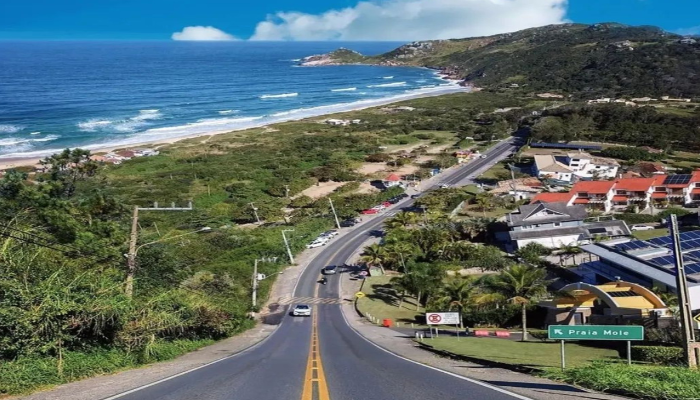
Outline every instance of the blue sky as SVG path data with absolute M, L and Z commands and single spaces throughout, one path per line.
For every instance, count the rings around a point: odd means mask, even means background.
M 0 39 L 67 39 L 170 40 L 173 34 L 187 27 L 206 27 L 187 31 L 177 37 L 187 39 L 246 39 L 277 40 L 281 39 L 302 40 L 409 40 L 486 35 L 568 20 L 585 23 L 612 21 L 635 25 L 656 25 L 673 32 L 700 33 L 700 0 L 416 0 L 369 0 L 359 4 L 357 0 L 276 0 L 254 1 L 232 0 L 0 0 Z

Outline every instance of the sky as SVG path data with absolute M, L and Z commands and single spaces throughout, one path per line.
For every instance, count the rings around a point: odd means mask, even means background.
M 0 0 L 0 40 L 345 40 L 405 41 L 480 36 L 514 31 L 531 27 L 566 22 L 590 23 L 603 22 L 618 22 L 631 25 L 656 25 L 668 31 L 683 34 L 700 34 L 700 0 L 363 0 L 270 0 L 258 1 L 236 0 Z

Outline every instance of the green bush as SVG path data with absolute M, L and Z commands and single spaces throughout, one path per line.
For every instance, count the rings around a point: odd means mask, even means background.
M 584 367 L 569 368 L 563 371 L 553 369 L 546 372 L 547 377 L 557 379 L 580 386 L 601 391 L 608 391 L 614 388 L 616 392 L 621 392 L 636 398 L 659 400 L 676 399 L 689 399 L 700 398 L 700 375 L 697 371 L 679 367 L 641 366 L 635 365 L 631 366 L 598 362 Z
M 632 360 L 664 365 L 675 365 L 680 364 L 683 360 L 683 349 L 678 347 L 656 346 L 632 346 L 631 351 Z
M 627 213 L 620 214 L 616 214 L 615 217 L 616 219 L 624 221 L 628 224 L 633 224 L 652 223 L 657 222 L 660 218 L 657 216 L 649 215 L 645 214 Z

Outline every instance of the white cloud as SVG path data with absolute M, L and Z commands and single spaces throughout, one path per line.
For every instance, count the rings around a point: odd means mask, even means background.
M 212 26 L 189 26 L 182 29 L 182 31 L 173 33 L 171 37 L 173 40 L 180 41 L 227 41 L 238 40 L 236 37 Z
M 280 12 L 268 16 L 266 20 L 259 23 L 251 40 L 416 40 L 460 38 L 510 32 L 531 27 L 565 22 L 567 0 L 372 0 L 360 2 L 353 7 L 337 10 L 330 10 L 320 14 L 309 14 L 297 12 Z

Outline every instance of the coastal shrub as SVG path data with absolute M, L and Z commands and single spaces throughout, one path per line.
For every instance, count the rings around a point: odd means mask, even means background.
M 314 200 L 308 196 L 304 195 L 301 195 L 291 200 L 291 201 L 289 205 L 294 208 L 299 208 L 306 207 L 313 203 Z
M 653 223 L 658 221 L 658 217 L 653 215 L 632 213 L 623 213 L 621 214 L 615 214 L 615 218 L 619 220 L 624 221 L 629 225 L 636 224 L 649 223 Z
M 674 214 L 680 217 L 681 216 L 688 215 L 692 213 L 692 212 L 686 209 L 676 207 L 672 207 L 664 210 L 658 214 L 657 213 L 657 218 L 660 222 L 661 221 L 668 218 L 670 215 Z
M 374 153 L 376 154 L 371 154 L 366 157 L 365 161 L 374 163 L 378 163 L 387 162 L 393 158 L 391 155 L 384 153 Z
M 633 360 L 637 361 L 648 362 L 661 365 L 678 365 L 682 363 L 683 359 L 683 349 L 679 347 L 653 346 L 631 346 L 631 355 Z
M 664 158 L 663 154 L 653 154 L 646 150 L 636 147 L 626 147 L 617 146 L 604 149 L 600 152 L 602 156 L 607 157 L 630 161 L 656 161 Z
M 544 374 L 546 377 L 559 380 L 579 386 L 600 391 L 608 391 L 612 390 L 636 398 L 654 400 L 681 399 L 689 399 L 700 398 L 700 375 L 698 371 L 680 367 L 645 366 L 635 365 L 630 366 L 616 363 L 598 362 L 588 366 L 568 368 L 563 371 L 556 369 L 547 370 Z

